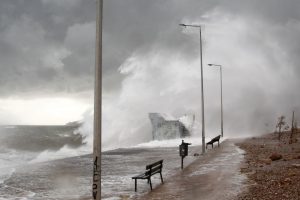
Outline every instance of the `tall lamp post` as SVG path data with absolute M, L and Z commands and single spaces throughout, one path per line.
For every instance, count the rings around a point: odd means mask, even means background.
M 204 107 L 204 95 L 203 78 L 203 73 L 202 56 L 202 43 L 201 30 L 201 26 L 199 25 L 195 25 L 179 24 L 180 26 L 187 27 L 197 28 L 199 29 L 200 37 L 200 59 L 201 77 L 201 99 L 202 117 L 202 154 L 206 153 L 205 152 L 205 124 Z
M 102 125 L 101 121 L 102 111 L 102 27 L 103 5 L 103 0 L 97 0 L 97 9 L 96 28 L 96 32 L 95 55 L 95 78 L 94 101 L 94 130 L 93 153 L 93 179 L 92 192 L 93 200 L 101 200 L 101 142 L 101 129 Z
M 221 135 L 223 138 L 223 99 L 222 95 L 223 97 L 222 92 L 222 65 L 214 64 L 207 64 L 210 66 L 214 66 L 219 67 L 220 71 L 220 80 L 221 96 Z

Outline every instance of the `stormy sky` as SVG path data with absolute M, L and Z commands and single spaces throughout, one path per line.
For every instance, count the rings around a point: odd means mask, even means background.
M 282 114 L 289 116 L 293 110 L 300 111 L 299 104 L 300 46 L 300 4 L 298 0 L 209 0 L 104 0 L 103 43 L 103 78 L 104 128 L 118 127 L 111 137 L 128 127 L 127 132 L 120 136 L 120 141 L 129 131 L 134 137 L 145 125 L 138 127 L 134 125 L 147 120 L 147 112 L 167 112 L 177 117 L 184 114 L 195 113 L 200 122 L 200 81 L 199 58 L 199 33 L 197 29 L 179 27 L 178 23 L 202 24 L 206 123 L 213 133 L 219 130 L 220 101 L 219 72 L 217 68 L 207 67 L 208 63 L 223 64 L 224 111 L 226 131 L 237 135 L 239 131 L 273 129 L 277 117 Z M 87 115 L 93 104 L 95 19 L 96 15 L 96 0 L 0 0 L 0 124 L 63 124 L 69 121 L 77 120 Z

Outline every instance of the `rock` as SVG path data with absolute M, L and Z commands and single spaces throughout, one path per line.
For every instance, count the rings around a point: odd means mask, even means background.
M 289 161 L 293 159 L 295 159 L 290 155 L 286 155 L 284 159 L 285 161 Z
M 290 172 L 288 175 L 288 176 L 293 177 L 293 176 L 297 176 L 297 173 L 293 172 Z
M 287 194 L 283 194 L 283 195 L 287 200 L 289 197 L 289 195 Z
M 282 157 L 282 155 L 278 153 L 273 153 L 269 158 L 273 161 L 280 160 Z
M 285 178 L 284 182 L 291 182 L 293 181 L 289 178 Z
M 280 182 L 281 185 L 288 184 L 289 184 L 293 181 L 289 178 L 285 178 L 284 180 Z
M 289 144 L 297 143 L 297 139 L 291 139 L 289 142 Z
M 297 143 L 298 141 L 298 139 L 296 137 L 294 140 L 294 143 Z
M 292 164 L 292 167 L 299 168 L 300 168 L 300 164 Z
M 271 159 L 261 159 L 260 161 L 267 165 L 270 165 L 272 161 Z

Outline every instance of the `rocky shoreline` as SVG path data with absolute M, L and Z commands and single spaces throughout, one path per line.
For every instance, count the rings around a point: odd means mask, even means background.
M 241 166 L 241 172 L 247 175 L 249 188 L 239 195 L 237 199 L 240 200 L 268 200 L 266 199 L 275 200 L 300 200 L 300 133 L 298 129 L 294 135 L 293 143 L 290 142 L 290 132 L 284 132 L 280 140 L 278 138 L 278 133 L 267 134 L 260 137 L 255 137 L 247 139 L 242 142 L 237 143 L 238 146 L 245 151 L 245 161 Z

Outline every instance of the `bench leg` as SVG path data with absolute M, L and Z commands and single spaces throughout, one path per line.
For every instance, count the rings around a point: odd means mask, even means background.
M 162 173 L 160 173 L 161 181 L 163 184 L 163 180 Z
M 218 142 L 218 148 L 219 146 L 219 140 Z
M 152 190 L 152 186 L 151 177 L 149 177 L 148 182 L 149 180 L 151 190 Z
M 137 192 L 137 179 L 135 179 L 135 192 Z
M 212 150 L 213 148 L 213 142 L 212 144 Z

